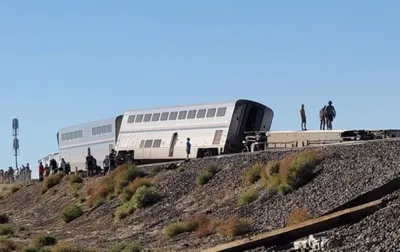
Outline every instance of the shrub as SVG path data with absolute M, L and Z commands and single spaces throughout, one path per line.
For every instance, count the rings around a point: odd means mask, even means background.
M 25 252 L 44 252 L 43 250 L 38 248 L 32 247 L 25 247 L 20 251 Z
M 33 246 L 36 248 L 41 248 L 45 246 L 52 246 L 57 244 L 57 239 L 54 237 L 50 236 L 40 235 L 33 241 Z
M 139 187 L 144 186 L 149 187 L 153 186 L 151 179 L 138 177 L 139 178 L 135 178 L 135 180 L 126 187 L 124 189 L 122 193 L 122 200 L 125 202 L 130 200 L 135 193 Z
M 227 222 L 220 227 L 219 232 L 224 236 L 228 236 L 233 237 L 243 235 L 247 233 L 251 230 L 248 222 L 244 220 L 239 219 L 236 217 L 231 217 Z
M 52 248 L 51 252 L 95 252 L 95 250 L 94 250 L 80 246 L 77 246 L 70 243 L 60 243 L 62 244 L 58 244 Z
M 134 244 L 120 243 L 113 245 L 110 250 L 110 252 L 140 252 L 141 250 L 141 249 L 138 245 Z
M 196 230 L 199 226 L 199 224 L 197 221 L 193 220 L 188 220 L 186 221 L 169 224 L 166 228 L 166 233 L 169 238 L 176 236 L 182 233 L 188 232 L 192 232 Z
M 246 191 L 245 191 L 241 194 L 240 194 L 238 199 L 238 203 L 240 206 L 243 205 L 248 204 L 256 200 L 259 196 L 259 195 L 258 191 L 254 188 L 251 188 Z
M 219 170 L 218 166 L 215 164 L 210 164 L 212 165 L 208 165 L 206 168 L 202 169 L 196 178 L 196 183 L 199 185 L 203 185 L 209 182 Z
M 140 186 L 137 190 L 131 200 L 133 204 L 134 208 L 138 209 L 146 207 L 154 204 L 159 201 L 161 197 L 157 191 L 154 187 Z
M 258 181 L 261 177 L 260 176 L 261 170 L 263 166 L 259 164 L 256 164 L 250 168 L 245 174 L 245 181 L 247 185 L 253 184 Z
M 83 183 L 83 178 L 81 176 L 74 174 L 69 174 L 67 178 L 71 186 L 72 185 L 76 183 L 80 184 Z
M 100 198 L 109 199 L 122 192 L 124 187 L 125 187 L 137 177 L 144 177 L 146 174 L 134 166 L 123 165 L 118 167 L 118 168 L 111 172 L 110 176 L 105 177 L 97 184 L 91 186 L 88 190 L 89 197 L 88 201 L 88 205 L 92 206 L 95 201 Z
M 83 214 L 83 211 L 81 207 L 77 205 L 73 205 L 68 207 L 67 207 L 63 209 L 61 215 L 61 219 L 66 223 L 68 223 L 74 220 L 79 217 Z
M 93 204 L 94 207 L 96 208 L 104 204 L 105 204 L 106 200 L 106 199 L 102 197 L 97 199 L 96 200 Z
M 0 225 L 0 235 L 8 236 L 9 235 L 13 235 L 14 233 L 14 232 L 11 226 L 7 224 L 4 224 Z
M 311 216 L 306 209 L 302 208 L 298 209 L 296 209 L 291 212 L 288 217 L 286 222 L 287 224 L 287 226 L 298 224 L 306 221 L 312 218 Z
M 317 150 L 306 150 L 301 152 L 296 155 L 287 155 L 280 161 L 273 161 L 268 163 L 266 167 L 262 169 L 261 174 L 262 179 L 265 187 L 277 190 L 279 194 L 284 195 L 296 189 L 310 181 L 313 175 L 313 171 L 316 165 L 317 165 L 321 162 L 323 158 Z
M 128 202 L 123 203 L 123 205 L 118 207 L 116 210 L 115 215 L 115 217 L 118 221 L 118 219 L 122 219 L 130 215 L 134 212 L 135 209 L 132 202 L 130 201 L 126 201 Z
M 8 239 L 2 238 L 0 238 L 0 251 L 5 252 L 17 251 L 18 247 L 16 243 L 13 241 Z
M 211 221 L 206 218 L 206 219 L 203 220 L 199 222 L 199 225 L 195 233 L 195 236 L 200 239 L 204 237 L 206 237 L 216 232 L 216 230 L 220 223 L 217 221 Z
M 4 224 L 9 222 L 9 218 L 7 214 L 1 213 L 0 216 L 0 224 Z
M 185 170 L 185 168 L 181 166 L 181 167 L 178 168 L 178 172 L 184 172 Z
M 59 172 L 55 174 L 53 174 L 51 175 L 46 178 L 44 182 L 46 188 L 49 189 L 59 184 L 61 180 L 64 176 L 65 174 L 63 172 Z

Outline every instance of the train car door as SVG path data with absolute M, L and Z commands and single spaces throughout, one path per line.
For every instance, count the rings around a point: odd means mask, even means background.
M 170 146 L 169 153 L 169 157 L 173 157 L 174 151 L 175 146 L 178 139 L 178 133 L 176 132 L 174 132 L 172 136 Z

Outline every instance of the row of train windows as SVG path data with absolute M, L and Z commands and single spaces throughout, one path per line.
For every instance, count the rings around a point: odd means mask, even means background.
M 203 118 L 221 117 L 225 116 L 227 107 L 222 107 L 217 109 L 216 108 L 204 109 L 184 111 L 165 112 L 161 113 L 132 115 L 128 116 L 128 123 L 133 123 L 150 122 L 150 121 L 154 122 L 161 121 L 174 120 L 178 119 L 179 120 L 199 118 Z
M 140 147 L 138 148 L 159 148 L 161 145 L 161 139 L 157 139 L 153 140 L 142 140 L 140 144 Z
M 93 127 L 92 130 L 92 135 L 97 135 L 111 133 L 112 131 L 112 125 L 110 124 L 101 126 Z
M 71 132 L 61 134 L 61 139 L 62 141 L 66 141 L 76 139 L 82 138 L 83 134 L 82 130 L 79 130 Z

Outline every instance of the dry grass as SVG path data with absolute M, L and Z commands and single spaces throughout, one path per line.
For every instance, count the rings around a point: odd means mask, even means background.
M 201 186 L 209 182 L 219 170 L 218 166 L 215 164 L 211 164 L 206 167 L 207 168 L 202 169 L 196 178 L 196 183 Z
M 258 193 L 257 189 L 253 188 L 250 188 L 239 195 L 238 200 L 238 205 L 240 206 L 248 204 L 254 201 L 259 197 L 259 193 Z
M 14 234 L 14 231 L 12 227 L 8 224 L 3 224 L 1 225 L 0 226 L 0 235 L 5 236 L 10 236 Z
M 110 176 L 105 177 L 98 183 L 89 187 L 87 192 L 89 196 L 88 203 L 89 206 L 93 206 L 94 202 L 99 199 L 103 198 L 103 199 L 107 200 L 121 193 L 125 187 L 129 185 L 134 179 L 140 177 L 144 177 L 145 174 L 138 169 L 137 167 L 129 165 L 122 165 L 118 167 L 118 168 L 111 172 Z
M 141 250 L 140 246 L 139 246 L 136 244 L 123 243 L 119 243 L 114 245 L 110 248 L 109 252 L 140 252 Z
M 261 171 L 261 175 L 264 186 L 271 189 L 276 189 L 279 193 L 283 195 L 289 193 L 294 190 L 302 186 L 310 181 L 313 176 L 313 171 L 316 166 L 323 160 L 323 156 L 318 150 L 312 149 L 303 151 L 295 155 L 290 154 L 285 156 L 282 160 L 278 161 L 272 161 L 267 164 Z
M 79 217 L 83 214 L 83 211 L 81 207 L 77 205 L 72 205 L 63 209 L 61 215 L 61 219 L 66 223 L 68 223 L 74 220 Z
M 8 239 L 2 238 L 0 238 L 0 250 L 1 252 L 5 252 L 18 251 L 18 245 L 13 241 Z
M 245 179 L 245 183 L 248 185 L 254 184 L 256 182 L 261 178 L 260 174 L 263 167 L 263 165 L 261 164 L 256 164 L 250 168 L 245 174 L 244 179 Z
M 96 252 L 97 250 L 80 246 L 77 246 L 71 243 L 60 243 L 53 247 L 52 246 L 51 252 Z
M 245 220 L 240 219 L 236 217 L 230 217 L 228 221 L 223 224 L 219 229 L 219 233 L 224 236 L 225 236 L 233 237 L 243 235 L 251 231 L 251 229 L 249 223 Z
M 312 219 L 312 217 L 307 210 L 308 209 L 301 208 L 300 209 L 296 209 L 291 212 L 288 217 L 286 222 L 287 226 L 289 226 L 301 223 L 306 221 L 310 219 Z
M 150 187 L 154 185 L 152 182 L 152 180 L 148 178 L 146 178 L 136 177 L 133 182 L 128 185 L 128 186 L 124 188 L 121 196 L 123 201 L 126 202 L 130 200 L 135 193 L 139 187 L 143 186 Z
M 49 189 L 59 184 L 62 179 L 65 175 L 66 174 L 62 172 L 58 172 L 58 173 L 50 175 L 50 176 L 45 179 L 44 184 L 46 189 Z

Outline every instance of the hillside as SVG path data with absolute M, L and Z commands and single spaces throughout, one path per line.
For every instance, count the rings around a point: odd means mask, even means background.
M 382 185 L 399 176 L 400 172 L 400 140 L 383 140 L 349 145 L 334 145 L 317 148 L 323 153 L 324 157 L 314 170 L 315 176 L 311 181 L 290 193 L 282 195 L 263 187 L 261 180 L 249 186 L 244 181 L 245 173 L 258 163 L 265 164 L 269 161 L 282 159 L 289 153 L 298 153 L 294 151 L 271 151 L 253 154 L 249 153 L 226 157 L 195 160 L 185 163 L 177 169 L 163 170 L 152 177 L 152 181 L 161 197 L 157 203 L 136 211 L 127 217 L 116 221 L 114 215 L 122 200 L 116 197 L 97 207 L 89 208 L 87 191 L 90 186 L 105 182 L 100 178 L 84 179 L 83 188 L 75 192 L 65 176 L 59 183 L 42 194 L 43 183 L 36 182 L 25 186 L 0 201 L 0 213 L 8 213 L 11 224 L 18 231 L 12 239 L 21 242 L 28 242 L 40 234 L 47 233 L 62 241 L 71 241 L 77 244 L 93 247 L 98 251 L 105 249 L 118 242 L 131 242 L 142 245 L 144 251 L 196 251 L 244 237 L 286 226 L 289 215 L 294 210 L 302 209 L 312 217 L 317 217 L 366 192 Z M 395 200 L 387 207 L 353 225 L 340 227 L 329 232 L 345 237 L 343 249 L 366 251 L 382 248 L 388 251 L 400 242 L 400 235 L 398 231 L 400 209 Z M 178 221 L 193 220 L 194 216 L 202 212 L 212 223 L 222 223 L 232 217 L 248 221 L 249 232 L 243 236 L 232 237 L 222 235 L 230 233 L 229 226 L 224 225 L 227 232 L 213 233 L 206 237 L 198 238 L 200 232 L 186 232 L 170 238 L 164 233 L 167 226 Z M 82 205 L 84 212 L 82 216 L 66 224 L 60 219 L 62 209 L 73 204 Z M 196 184 L 196 177 L 202 169 L 216 163 L 219 170 L 207 183 L 201 186 Z M 244 205 L 238 205 L 238 196 L 251 187 L 258 191 L 259 195 L 255 201 Z M 400 195 L 398 191 L 391 196 Z

